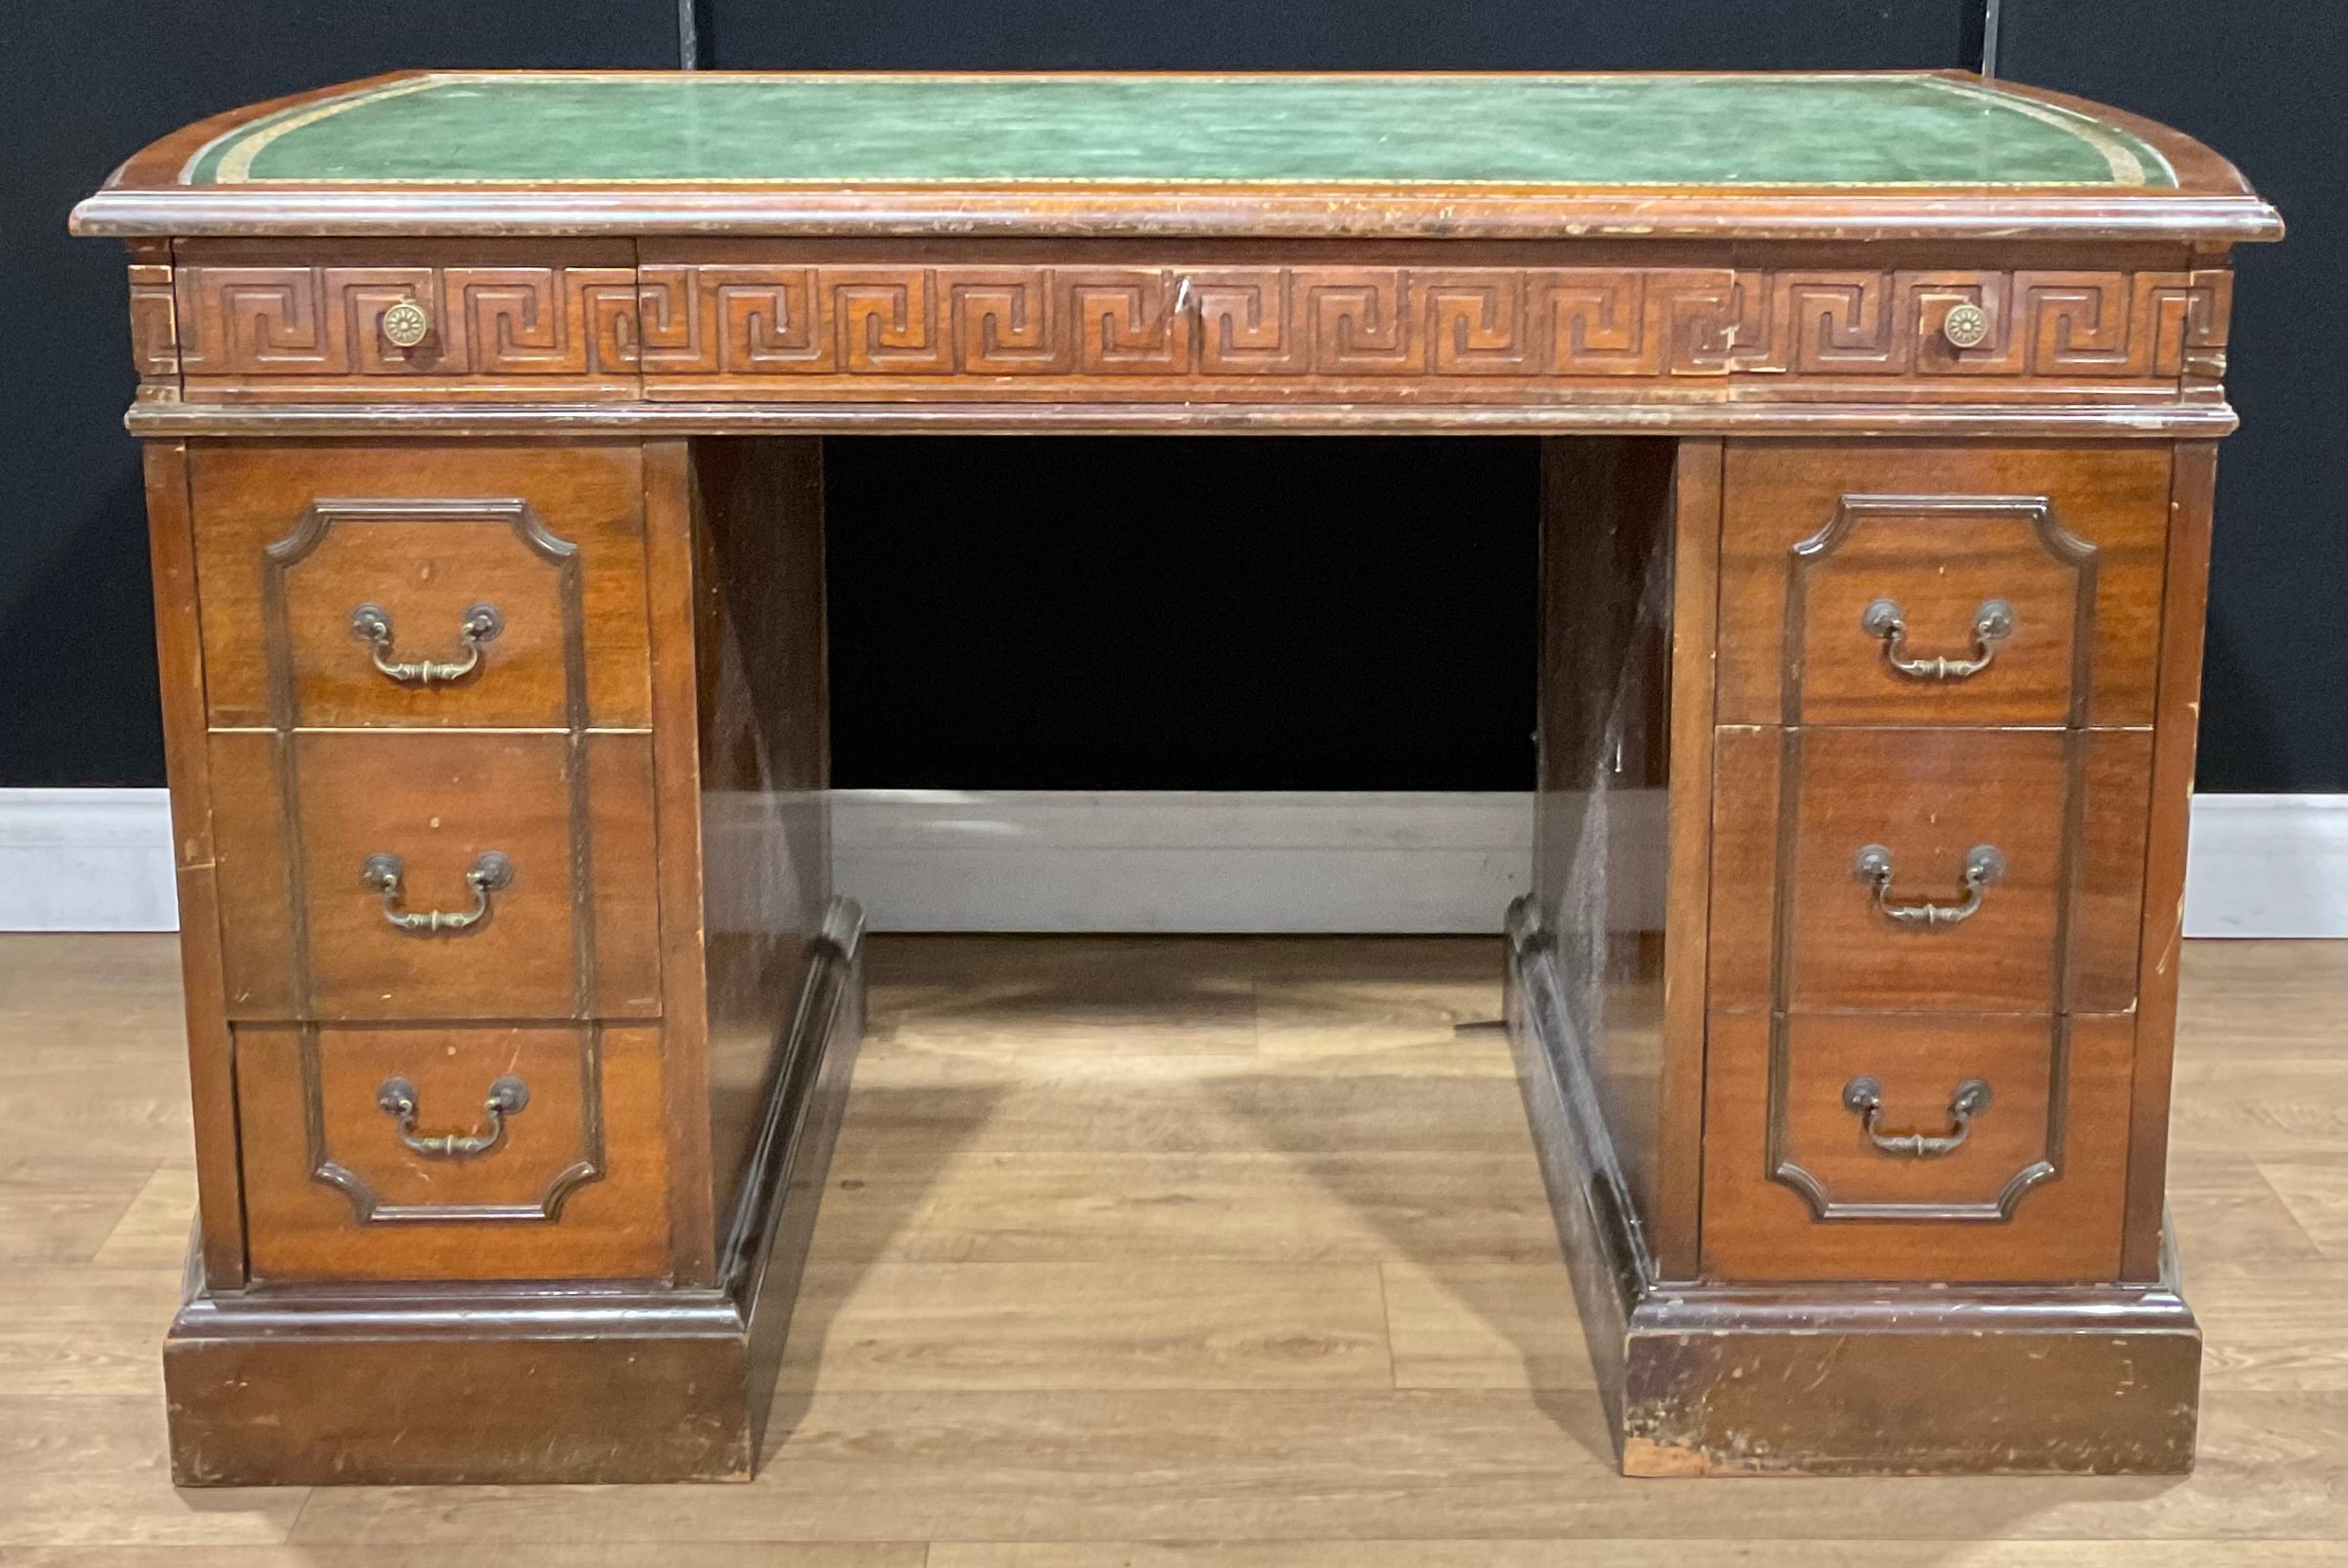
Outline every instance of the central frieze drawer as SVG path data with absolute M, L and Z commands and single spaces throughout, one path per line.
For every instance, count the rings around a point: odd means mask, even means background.
M 1120 401 L 1520 402 L 1573 388 L 1580 396 L 1725 398 L 1728 378 L 1762 399 L 1829 384 L 1847 397 L 1954 398 L 2044 394 L 2043 387 L 2164 394 L 2177 383 L 2191 322 L 2222 312 L 2185 273 L 1879 268 L 1767 271 L 1731 265 L 1724 254 L 1601 265 L 1558 249 L 1478 261 L 1448 246 L 1257 248 L 938 242 L 880 250 L 851 242 L 647 240 L 640 247 L 642 375 L 651 400 L 1114 397 Z
M 433 1019 L 649 1017 L 660 1010 L 651 740 L 641 733 L 345 731 L 215 731 L 209 739 L 227 1010 L 235 1018 Z

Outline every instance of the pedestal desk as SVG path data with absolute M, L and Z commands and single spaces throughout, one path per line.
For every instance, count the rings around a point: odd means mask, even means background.
M 1629 1473 L 2181 1469 L 2192 1461 L 2200 1343 L 2163 1238 L 2163 1173 L 2182 877 L 2233 243 L 2277 237 L 2279 221 L 2220 157 L 2178 134 L 2092 103 L 1963 76 L 842 76 L 430 73 L 391 76 L 221 116 L 152 146 L 78 210 L 76 231 L 127 240 L 177 861 L 201 1205 L 187 1297 L 165 1347 L 174 1471 L 184 1484 L 740 1478 L 752 1468 L 860 1027 L 859 916 L 828 885 L 822 444 L 840 433 L 1515 433 L 1542 441 L 1539 814 L 1533 893 L 1505 914 L 1510 1034 L 1614 1439 Z M 1640 856 L 1608 825 L 1626 791 L 1662 794 L 1667 848 Z M 1653 929 L 1610 929 L 1608 884 L 1656 883 Z M 1430 552 L 1477 519 L 1429 520 Z

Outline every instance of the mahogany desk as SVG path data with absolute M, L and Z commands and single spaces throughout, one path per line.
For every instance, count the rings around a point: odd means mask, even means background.
M 202 1212 L 186 1300 L 165 1348 L 175 1473 L 186 1484 L 738 1478 L 751 1469 L 859 1029 L 858 916 L 827 886 L 821 439 L 827 432 L 1512 432 L 1544 439 L 1538 869 L 1508 924 L 1511 1036 L 1624 1468 L 1631 1472 L 2184 1468 L 2192 1459 L 2200 1346 L 2163 1242 L 2163 1173 L 2183 866 L 2232 246 L 2281 228 L 2230 165 L 2183 136 L 2095 105 L 1960 76 L 832 77 L 439 73 L 388 77 L 221 116 L 141 152 L 75 214 L 78 232 L 127 239 L 180 887 Z M 1625 789 L 1665 793 L 1668 854 L 1633 858 L 1609 814 Z M 1660 879 L 1657 930 L 1609 930 L 1607 885 Z

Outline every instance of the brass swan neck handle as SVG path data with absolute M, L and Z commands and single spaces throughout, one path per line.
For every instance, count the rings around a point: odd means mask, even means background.
M 1865 1136 L 1881 1152 L 1900 1158 L 1933 1158 L 1951 1155 L 1965 1143 L 1975 1119 L 1989 1109 L 1992 1098 L 1988 1085 L 1980 1079 L 1967 1079 L 1957 1085 L 1948 1105 L 1946 1131 L 1935 1135 L 1920 1131 L 1885 1132 L 1880 1127 L 1884 1090 L 1875 1077 L 1861 1075 L 1845 1085 L 1842 1098 L 1846 1107 L 1860 1116 Z
M 1929 929 L 1958 924 L 1974 916 L 1983 904 L 1986 887 L 2001 880 L 2007 869 L 2005 858 L 1994 845 L 1977 845 L 1967 853 L 1962 872 L 1963 900 L 1957 904 L 1939 904 L 1927 902 L 1894 903 L 1889 897 L 1895 870 L 1889 849 L 1879 844 L 1865 845 L 1853 859 L 1853 878 L 1871 886 L 1875 904 L 1884 915 L 1899 923 Z
M 361 865 L 361 882 L 380 895 L 383 916 L 398 931 L 425 936 L 471 930 L 488 918 L 494 893 L 511 885 L 516 872 L 511 859 L 499 850 L 489 850 L 479 855 L 464 878 L 475 899 L 471 909 L 460 911 L 409 911 L 402 908 L 404 864 L 399 856 L 387 853 L 370 854 Z
M 1919 681 L 1950 682 L 1967 679 L 1990 666 L 1998 644 L 2012 634 L 2016 622 L 2010 603 L 2002 598 L 1986 599 L 1978 608 L 1973 624 L 1974 650 L 1969 658 L 1911 658 L 1906 651 L 1907 629 L 1903 611 L 1898 601 L 1881 597 L 1867 605 L 1861 617 L 1862 630 L 1883 642 L 1885 661 L 1900 675 Z
M 425 1158 L 461 1159 L 485 1155 L 503 1141 L 507 1119 L 525 1110 L 530 1100 L 527 1086 L 519 1077 L 509 1075 L 494 1080 L 483 1102 L 482 1115 L 487 1130 L 482 1133 L 425 1135 L 418 1134 L 419 1094 L 411 1082 L 402 1076 L 387 1079 L 378 1088 L 377 1106 L 396 1121 L 401 1143 Z
M 396 662 L 391 658 L 393 629 L 389 612 L 376 603 L 361 603 L 351 611 L 348 623 L 353 635 L 368 644 L 373 665 L 388 679 L 399 684 L 427 687 L 453 683 L 472 674 L 482 664 L 483 646 L 494 639 L 504 629 L 501 614 L 493 604 L 480 603 L 468 607 L 460 622 L 460 656 L 450 660 Z

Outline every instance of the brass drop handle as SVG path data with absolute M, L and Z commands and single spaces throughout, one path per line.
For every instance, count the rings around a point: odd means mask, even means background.
M 1889 850 L 1878 843 L 1864 846 L 1853 859 L 1854 879 L 1871 885 L 1876 907 L 1885 916 L 1903 924 L 1932 928 L 1956 925 L 1971 918 L 1982 906 L 1985 887 L 1999 881 L 2007 871 L 2004 856 L 1993 845 L 1976 845 L 1966 856 L 1962 872 L 1963 903 L 1950 905 L 1930 903 L 1892 903 L 1889 895 L 1895 870 Z
M 481 665 L 483 645 L 497 638 L 504 628 L 501 615 L 493 604 L 479 603 L 467 608 L 460 623 L 461 657 L 448 661 L 392 662 L 393 628 L 389 612 L 373 602 L 358 604 L 349 615 L 351 634 L 370 645 L 370 656 L 376 669 L 395 684 L 427 687 L 452 683 L 473 673 Z
M 491 850 L 479 855 L 464 878 L 475 898 L 471 910 L 406 912 L 401 907 L 404 864 L 399 856 L 387 853 L 370 854 L 361 865 L 362 883 L 380 895 L 384 919 L 398 931 L 426 935 L 464 932 L 482 922 L 490 913 L 492 894 L 510 885 L 516 873 L 512 861 L 501 851 Z
M 389 1078 L 378 1087 L 377 1105 L 396 1121 L 401 1143 L 426 1158 L 460 1159 L 481 1156 L 499 1146 L 504 1136 L 506 1119 L 526 1110 L 530 1095 L 522 1079 L 510 1075 L 498 1078 L 490 1086 L 482 1110 L 488 1131 L 476 1134 L 420 1135 L 417 1131 L 418 1095 L 412 1082 L 401 1077 Z
M 1986 669 L 1993 661 L 1996 645 L 2012 634 L 2015 621 L 2010 603 L 1999 597 L 1982 602 L 1973 623 L 1975 646 L 1971 658 L 1910 658 L 1905 651 L 1906 628 L 1901 604 L 1886 597 L 1872 601 L 1863 612 L 1861 625 L 1866 634 L 1883 642 L 1885 660 L 1896 672 L 1911 679 L 1946 682 L 1965 679 Z
M 1863 1133 L 1879 1151 L 1898 1158 L 1933 1158 L 1955 1153 L 1967 1140 L 1973 1121 L 1990 1108 L 1992 1098 L 1989 1086 L 1980 1079 L 1967 1079 L 1957 1085 L 1948 1105 L 1948 1129 L 1936 1135 L 1918 1131 L 1885 1133 L 1880 1126 L 1884 1092 L 1878 1080 L 1865 1075 L 1851 1079 L 1843 1091 L 1843 1104 L 1860 1117 Z

